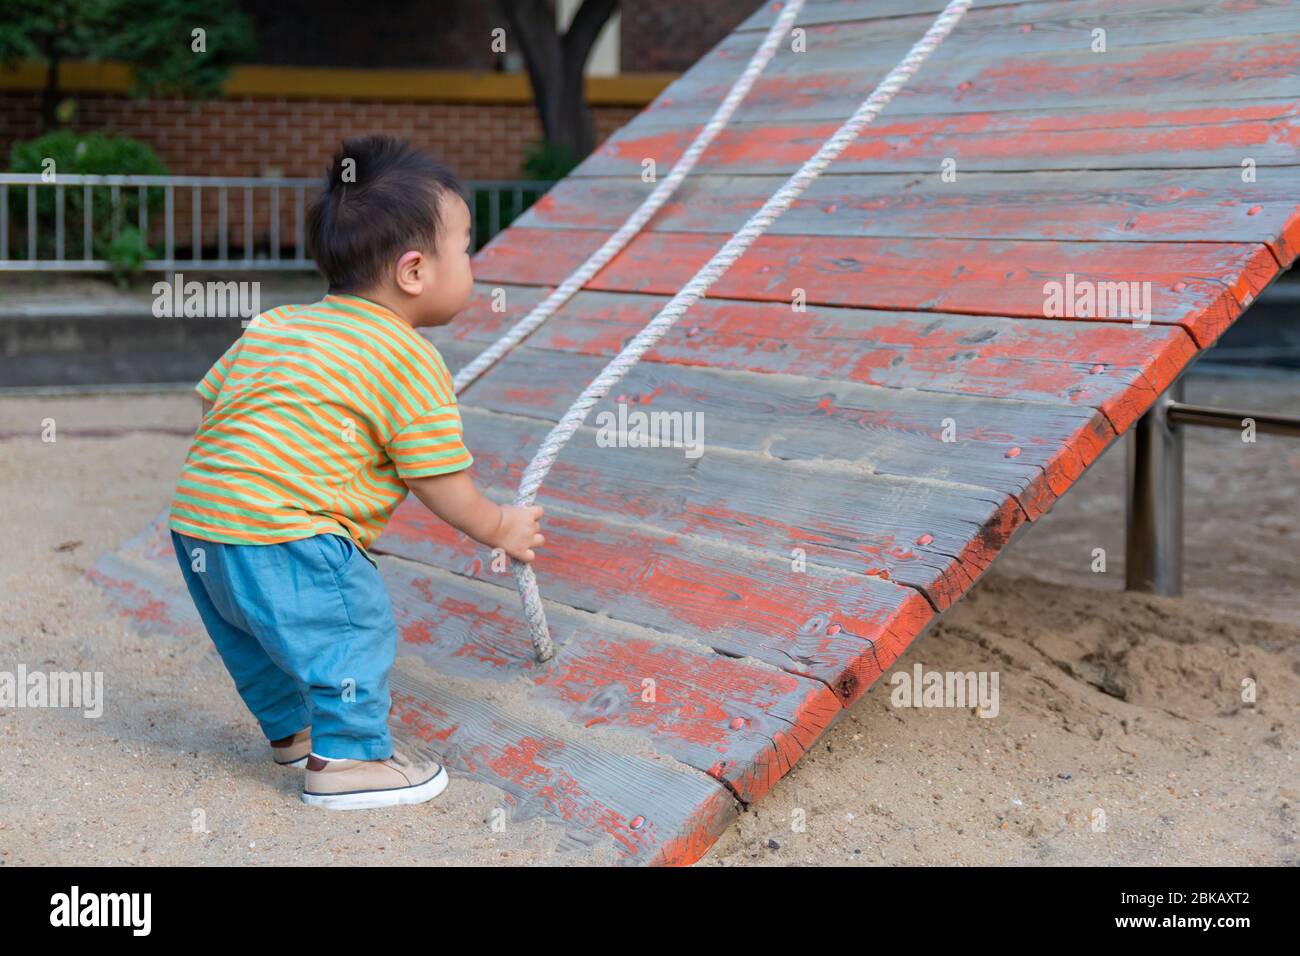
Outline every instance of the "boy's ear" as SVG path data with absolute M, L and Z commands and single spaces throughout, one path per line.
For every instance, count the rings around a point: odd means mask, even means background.
M 426 286 L 434 281 L 433 262 L 431 258 L 417 250 L 410 250 L 403 254 L 396 263 L 395 274 L 396 282 L 400 289 L 407 294 L 418 295 L 424 291 Z

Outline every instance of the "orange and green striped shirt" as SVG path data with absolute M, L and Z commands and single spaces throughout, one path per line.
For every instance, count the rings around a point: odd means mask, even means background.
M 344 533 L 365 550 L 374 542 L 408 491 L 403 479 L 451 473 L 468 467 L 473 459 L 463 443 L 461 421 L 450 374 L 438 350 L 390 310 L 357 296 L 330 294 L 315 304 L 282 306 L 259 314 L 196 387 L 198 394 L 214 404 L 199 427 L 180 476 L 168 527 L 195 538 L 217 542 L 268 544 L 300 539 L 323 533 Z

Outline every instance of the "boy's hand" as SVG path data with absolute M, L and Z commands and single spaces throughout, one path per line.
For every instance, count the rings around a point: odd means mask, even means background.
M 533 549 L 544 544 L 545 539 L 539 532 L 543 509 L 537 505 L 524 508 L 507 505 L 501 507 L 485 497 L 477 490 L 466 469 L 452 474 L 406 479 L 406 483 L 414 495 L 435 514 L 475 540 L 492 548 L 500 547 L 511 557 L 526 563 L 534 559 Z
M 501 506 L 501 519 L 495 538 L 494 546 L 502 548 L 510 557 L 525 563 L 530 563 L 536 558 L 532 548 L 543 546 L 545 539 L 540 532 L 540 520 L 545 510 L 539 506 L 522 507 L 510 505 Z

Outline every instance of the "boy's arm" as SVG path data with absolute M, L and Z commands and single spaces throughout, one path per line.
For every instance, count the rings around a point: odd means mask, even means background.
M 212 366 L 195 388 L 196 394 L 200 397 L 202 404 L 201 423 L 212 409 L 228 373 L 236 358 L 243 342 L 242 336 L 234 342 Z
M 475 540 L 492 548 L 500 547 L 511 557 L 528 564 L 536 557 L 532 549 L 546 543 L 540 531 L 540 519 L 545 510 L 539 506 L 519 507 L 511 505 L 501 506 L 483 496 L 474 484 L 466 469 L 447 474 L 405 479 L 408 488 L 434 514 Z

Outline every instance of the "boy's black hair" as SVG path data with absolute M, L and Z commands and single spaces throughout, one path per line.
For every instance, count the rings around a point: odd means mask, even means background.
M 410 144 L 394 137 L 374 135 L 345 140 L 331 161 L 322 190 L 313 200 L 308 217 L 308 241 L 311 252 L 332 293 L 371 289 L 380 284 L 395 260 L 410 249 L 435 251 L 442 220 L 440 202 L 449 193 L 468 199 L 464 186 L 450 170 Z

